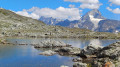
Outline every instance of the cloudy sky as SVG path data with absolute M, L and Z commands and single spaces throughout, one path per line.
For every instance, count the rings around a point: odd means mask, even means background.
M 81 18 L 80 17 L 89 11 L 93 9 L 97 9 L 101 12 L 104 17 L 111 19 L 120 20 L 120 0 L 0 0 L 0 6 L 3 8 L 14 11 L 18 14 L 25 16 L 34 18 L 35 19 L 39 19 L 41 16 L 50 17 L 61 19 L 77 20 Z

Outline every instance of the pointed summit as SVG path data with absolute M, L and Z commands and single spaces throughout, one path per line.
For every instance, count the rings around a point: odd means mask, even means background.
M 105 20 L 105 19 L 101 14 L 101 13 L 98 9 L 94 9 L 92 10 L 87 13 L 81 18 L 81 22 L 83 22 L 85 24 L 90 24 L 88 25 L 92 24 L 91 25 L 90 29 L 94 31 L 94 30 L 98 28 L 98 25 L 101 20 Z
M 86 14 L 91 15 L 95 18 L 101 19 L 105 19 L 101 14 L 101 13 L 98 9 L 94 9 L 90 11 Z
M 105 19 L 101 14 L 101 13 L 98 9 L 94 9 L 90 11 L 84 15 L 81 19 L 84 20 L 90 20 L 90 16 L 93 16 L 93 18 L 101 19 Z

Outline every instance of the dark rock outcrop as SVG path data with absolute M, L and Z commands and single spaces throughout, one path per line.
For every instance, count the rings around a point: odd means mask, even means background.
M 74 67 L 87 67 L 87 64 L 85 63 L 79 62 L 75 62 L 73 66 Z
M 97 53 L 97 57 L 104 58 L 104 57 L 108 57 L 112 59 L 118 59 L 120 56 L 120 42 L 115 42 L 117 43 L 114 43 L 110 45 L 105 47 L 98 52 L 100 53 Z
M 96 53 L 98 53 L 99 50 L 103 48 L 102 46 L 98 45 L 93 45 L 91 44 L 85 47 L 85 48 L 81 50 L 80 56 L 85 57 L 95 57 Z
M 57 52 L 61 54 L 62 52 L 62 54 L 73 55 L 79 55 L 81 51 L 80 48 L 72 47 L 62 47 L 62 48 L 55 50 Z
M 76 62 L 82 62 L 83 59 L 79 57 L 80 58 L 75 58 L 71 61 Z

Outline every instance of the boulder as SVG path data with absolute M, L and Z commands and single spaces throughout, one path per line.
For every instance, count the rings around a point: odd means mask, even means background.
M 98 52 L 100 53 L 97 53 L 97 57 L 104 58 L 104 57 L 108 57 L 112 59 L 118 59 L 120 56 L 120 42 L 115 42 L 117 43 L 114 43 L 110 45 L 105 47 Z
M 72 47 L 63 47 L 54 51 L 57 51 L 55 52 L 62 53 L 70 55 L 76 55 L 80 54 L 81 51 L 80 48 Z
M 87 67 L 87 64 L 85 63 L 79 62 L 75 62 L 77 63 L 74 63 L 73 67 Z
M 96 53 L 101 49 L 104 48 L 102 46 L 98 45 L 93 45 L 91 44 L 85 47 L 85 48 L 81 50 L 80 56 L 85 57 L 95 57 Z
M 57 54 L 56 52 L 49 50 L 47 51 L 43 51 L 45 52 L 40 53 L 40 55 L 51 56 Z
M 71 61 L 76 62 L 82 62 L 82 58 L 75 58 Z
M 115 64 L 113 63 L 114 61 L 109 58 L 98 58 L 95 60 L 94 61 L 92 64 L 92 67 L 115 67 Z
M 67 47 L 72 46 L 64 43 L 64 42 L 52 40 L 45 40 L 43 41 L 38 44 L 36 44 L 32 45 L 36 48 L 45 48 L 58 47 Z

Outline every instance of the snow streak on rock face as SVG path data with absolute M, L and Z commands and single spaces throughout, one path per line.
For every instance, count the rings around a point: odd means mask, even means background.
M 93 15 L 89 15 L 91 21 L 94 25 L 94 28 L 92 29 L 93 31 L 98 28 L 98 25 L 101 20 L 105 20 L 103 19 L 94 18 L 94 16 Z

